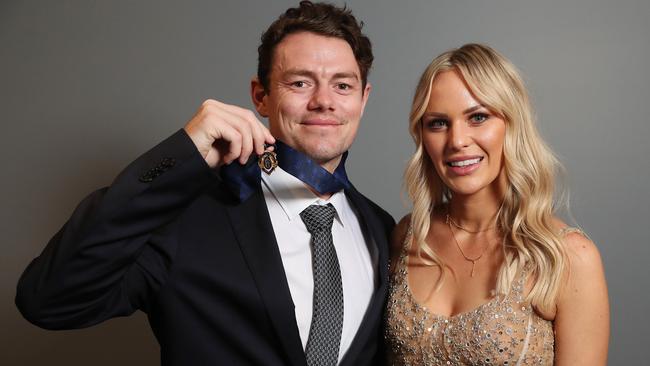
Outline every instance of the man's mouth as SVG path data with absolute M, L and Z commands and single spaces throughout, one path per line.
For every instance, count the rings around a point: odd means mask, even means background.
M 301 124 L 311 126 L 337 126 L 342 124 L 336 120 L 332 119 L 309 119 L 311 120 L 306 120 L 301 122 Z

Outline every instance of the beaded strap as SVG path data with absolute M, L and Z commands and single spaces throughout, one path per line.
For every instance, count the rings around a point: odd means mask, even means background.
M 574 227 L 566 226 L 559 231 L 559 235 L 563 237 L 571 233 L 576 233 L 586 236 L 586 234 L 581 229 Z

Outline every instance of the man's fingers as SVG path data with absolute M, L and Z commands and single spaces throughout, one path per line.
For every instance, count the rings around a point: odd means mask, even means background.
M 240 117 L 242 120 L 247 122 L 250 128 L 252 134 L 254 149 L 257 154 L 260 155 L 264 152 L 264 143 L 272 144 L 275 143 L 275 139 L 266 127 L 251 110 L 246 109 L 233 105 L 222 104 L 223 110 L 231 113 Z
M 264 143 L 269 144 L 275 144 L 276 140 L 275 139 L 270 132 L 268 128 L 264 125 L 260 123 L 259 125 L 262 135 L 261 139 L 263 140 L 261 145 L 264 145 Z
M 215 140 L 222 140 L 228 142 L 228 151 L 224 153 L 221 159 L 223 163 L 228 164 L 235 160 L 241 155 L 242 141 L 241 135 L 239 131 L 230 125 L 224 124 L 219 130 L 220 136 Z
M 216 100 L 208 99 L 202 103 L 197 113 L 186 125 L 185 129 L 210 166 L 218 166 L 224 163 L 228 164 L 237 159 L 241 164 L 245 164 L 253 152 L 260 155 L 264 152 L 264 143 L 273 144 L 275 140 L 266 127 L 260 122 L 255 113 L 250 110 L 220 102 Z
M 263 131 L 267 128 L 259 122 L 257 122 L 252 125 L 254 126 L 253 131 L 254 144 L 257 155 L 260 155 L 264 153 L 265 148 L 264 148 L 266 140 L 265 132 Z
M 239 158 L 239 162 L 244 165 L 248 160 L 249 157 L 253 151 L 253 138 L 252 133 L 249 127 L 242 127 L 240 131 L 245 129 L 244 134 L 240 132 L 241 138 L 241 149 Z
M 254 137 L 255 129 L 254 122 L 251 122 L 249 116 L 231 108 L 226 110 L 225 108 L 219 111 L 221 120 L 225 126 L 226 124 L 235 129 L 239 132 L 241 143 L 241 149 L 240 154 L 235 157 L 240 159 L 239 160 L 241 164 L 245 164 L 253 151 L 255 147 L 254 144 Z

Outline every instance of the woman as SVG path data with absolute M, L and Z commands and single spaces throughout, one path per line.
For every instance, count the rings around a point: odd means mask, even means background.
M 410 116 L 410 131 L 417 147 L 405 173 L 406 186 L 413 205 L 412 214 L 402 219 L 394 234 L 391 289 L 387 313 L 386 337 L 392 363 L 398 365 L 602 365 L 606 363 L 609 328 L 608 300 L 603 268 L 597 248 L 581 231 L 568 227 L 554 215 L 554 181 L 558 163 L 541 139 L 534 125 L 527 94 L 520 77 L 512 64 L 491 48 L 482 45 L 470 44 L 440 55 L 426 69 L 417 87 Z

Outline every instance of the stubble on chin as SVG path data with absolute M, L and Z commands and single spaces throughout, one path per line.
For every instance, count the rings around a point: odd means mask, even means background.
M 345 151 L 342 146 L 333 145 L 334 146 L 320 142 L 312 145 L 301 144 L 296 148 L 320 165 L 331 171 L 335 170 L 340 161 L 340 158 Z
M 328 145 L 321 142 L 316 142 L 312 144 L 302 144 L 299 148 L 301 151 L 313 160 L 321 164 L 325 163 L 329 161 L 338 157 L 339 155 L 336 148 Z

